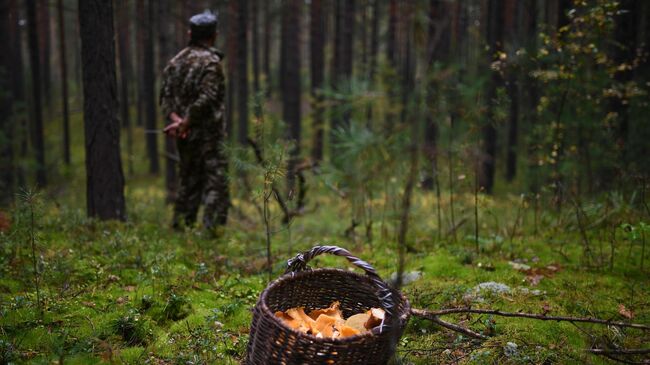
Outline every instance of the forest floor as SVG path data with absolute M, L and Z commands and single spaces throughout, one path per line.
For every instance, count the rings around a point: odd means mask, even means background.
M 245 354 L 252 308 L 267 283 L 264 228 L 256 211 L 241 194 L 236 194 L 228 226 L 219 239 L 212 238 L 197 228 L 179 232 L 170 230 L 171 208 L 165 201 L 164 180 L 141 173 L 127 177 L 126 193 L 128 216 L 127 223 L 91 221 L 85 218 L 82 138 L 79 126 L 73 138 L 73 166 L 53 179 L 57 182 L 33 200 L 33 204 L 21 203 L 6 215 L 0 238 L 0 363 L 69 364 L 111 363 L 164 364 L 239 363 Z M 449 234 L 449 193 L 442 194 L 443 230 L 438 236 L 435 195 L 415 189 L 405 268 L 410 281 L 402 290 L 414 307 L 432 310 L 458 306 L 598 318 L 650 324 L 650 262 L 642 269 L 643 237 L 631 235 L 632 228 L 618 228 L 625 222 L 634 227 L 649 219 L 616 194 L 583 203 L 584 216 L 568 205 L 560 212 L 522 204 L 521 197 L 501 193 L 495 198 L 480 196 L 478 254 L 474 234 L 473 195 L 464 192 L 455 196 L 455 222 L 465 222 Z M 490 337 L 486 341 L 472 339 L 413 316 L 398 346 L 398 358 L 402 364 L 462 363 L 473 364 L 611 363 L 609 359 L 591 354 L 589 348 L 649 348 L 650 332 L 592 324 L 544 321 L 473 314 L 461 314 L 442 317 Z M 316 208 L 297 218 L 287 228 L 275 217 L 273 223 L 273 278 L 282 275 L 286 259 L 317 244 L 338 244 L 375 266 L 382 277 L 389 279 L 398 267 L 395 238 L 400 215 L 391 209 L 373 224 L 373 242 L 369 242 L 362 227 L 350 238 L 342 235 L 349 225 L 350 205 L 316 181 L 310 188 L 307 204 Z M 347 267 L 345 260 L 327 257 L 315 259 L 314 267 Z M 32 250 L 30 214 L 33 207 L 35 244 Z M 136 172 L 145 170 L 144 158 L 137 157 Z M 391 200 L 379 195 L 376 205 L 379 212 L 383 203 Z M 134 155 L 145 156 L 138 144 Z M 626 357 L 639 363 L 643 357 Z M 57 147 L 55 136 L 47 142 Z

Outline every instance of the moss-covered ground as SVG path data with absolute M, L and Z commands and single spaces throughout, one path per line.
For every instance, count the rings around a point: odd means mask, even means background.
M 0 363 L 67 364 L 119 363 L 132 364 L 237 364 L 245 354 L 252 307 L 268 282 L 263 226 L 257 212 L 243 194 L 236 194 L 228 226 L 217 239 L 197 228 L 178 233 L 170 229 L 171 207 L 166 204 L 163 177 L 147 176 L 142 143 L 135 143 L 134 175 L 127 175 L 126 195 L 128 214 L 127 223 L 90 221 L 85 217 L 82 125 L 76 114 L 72 168 L 58 167 L 51 186 L 41 192 L 32 205 L 19 202 L 7 213 L 12 226 L 0 235 Z M 455 220 L 459 228 L 450 234 L 450 193 L 442 192 L 442 230 L 437 229 L 436 195 L 416 188 L 407 242 L 406 272 L 421 271 L 421 277 L 402 288 L 414 307 L 433 309 L 460 306 L 600 318 L 650 324 L 650 283 L 647 257 L 642 270 L 643 237 L 633 234 L 641 221 L 649 221 L 643 210 L 637 210 L 639 195 L 609 194 L 580 201 L 580 208 L 567 203 L 560 212 L 507 193 L 506 186 L 494 197 L 480 196 L 478 253 L 474 235 L 474 196 L 465 192 L 455 195 Z M 513 364 L 606 363 L 612 361 L 586 352 L 591 348 L 649 348 L 650 333 L 613 327 L 479 315 L 450 315 L 442 318 L 490 336 L 489 341 L 476 341 L 418 318 L 412 318 L 398 346 L 398 360 L 405 364 L 461 363 L 474 364 L 507 363 Z M 274 207 L 273 278 L 282 274 L 286 259 L 317 244 L 339 244 L 374 265 L 382 276 L 388 279 L 397 269 L 397 261 L 398 196 L 376 198 L 377 213 L 387 201 L 390 205 L 372 226 L 373 240 L 369 243 L 363 227 L 357 227 L 356 235 L 343 237 L 350 220 L 348 204 L 313 177 L 310 182 L 308 213 L 294 219 L 289 228 L 283 226 Z M 506 284 L 511 290 L 503 292 L 476 291 L 472 288 L 485 281 Z M 329 257 L 316 259 L 315 267 L 347 267 L 345 260 Z M 57 124 L 48 125 L 48 144 L 58 152 Z M 31 246 L 30 209 L 35 209 L 35 252 Z M 136 139 L 142 139 L 142 129 L 135 128 Z M 633 224 L 633 228 L 620 228 L 623 223 Z

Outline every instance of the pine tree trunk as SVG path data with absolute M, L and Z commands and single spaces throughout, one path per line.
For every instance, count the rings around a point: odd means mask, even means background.
M 145 20 L 145 40 L 143 60 L 144 72 L 143 71 L 144 91 L 144 106 L 146 117 L 145 125 L 148 130 L 152 131 L 156 129 L 156 114 L 155 91 L 155 77 L 154 72 L 155 68 L 154 55 L 154 0 L 148 0 L 146 8 L 147 14 L 144 16 Z M 147 155 L 149 159 L 149 172 L 152 174 L 158 174 L 160 170 L 157 141 L 157 134 L 153 133 L 146 133 L 146 143 Z
M 506 180 L 510 182 L 514 180 L 517 170 L 517 154 L 519 114 L 519 84 L 517 71 L 514 67 L 510 67 L 507 71 L 506 91 L 510 100 L 510 107 L 508 117 L 507 151 L 506 156 Z M 519 49 L 517 21 L 519 12 L 517 8 L 521 6 L 521 1 L 515 0 L 507 0 L 504 7 L 505 15 L 505 31 L 511 53 L 514 60 L 514 50 Z
M 424 134 L 423 153 L 428 164 L 422 183 L 424 189 L 431 190 L 435 187 L 436 175 L 438 174 L 437 167 L 438 145 L 437 147 L 438 133 L 437 117 L 440 113 L 436 110 L 437 98 L 436 92 L 439 88 L 432 74 L 434 71 L 432 66 L 437 61 L 446 65 L 449 60 L 451 40 L 451 23 L 447 14 L 452 11 L 451 7 L 446 1 L 436 0 L 430 0 L 429 5 L 429 16 L 430 20 L 428 32 L 427 47 L 427 64 L 429 65 L 427 79 L 429 83 L 427 90 L 427 104 L 430 109 L 426 114 L 426 122 Z
M 5 208 L 9 206 L 13 200 L 14 182 L 14 164 L 13 141 L 14 129 L 13 124 L 16 119 L 13 114 L 13 100 L 14 96 L 11 91 L 11 79 L 10 72 L 12 64 L 12 54 L 15 50 L 11 46 L 11 37 L 12 19 L 10 9 L 10 4 L 8 0 L 0 0 L 0 44 L 9 45 L 9 49 L 0 53 L 0 90 L 4 90 L 0 94 L 0 208 Z
M 159 73 L 161 75 L 168 61 L 173 57 L 172 43 L 173 33 L 173 19 L 171 11 L 174 2 L 169 0 L 159 0 L 156 4 L 157 8 L 158 48 L 158 67 Z M 165 180 L 167 192 L 167 202 L 175 202 L 178 184 L 177 164 L 174 157 L 177 153 L 175 139 L 169 136 L 164 136 L 165 160 Z M 164 123 L 168 122 L 165 119 Z
M 124 194 L 124 179 L 120 157 L 120 128 L 118 113 L 112 0 L 78 0 L 82 51 L 84 110 L 84 121 L 87 185 L 87 211 L 89 217 L 95 217 L 103 220 L 112 219 L 124 220 L 126 216 Z
M 234 104 L 237 86 L 236 80 L 237 48 L 237 26 L 238 0 L 229 0 L 228 5 L 227 33 L 226 46 L 227 52 L 226 50 L 227 58 L 226 63 L 227 81 L 226 98 L 227 130 L 228 135 L 232 139 L 235 122 Z
M 47 185 L 45 158 L 45 151 L 41 92 L 41 64 L 39 48 L 39 44 L 36 21 L 36 0 L 27 0 L 27 21 L 28 37 L 32 83 L 32 91 L 33 121 L 31 127 L 33 148 L 35 149 L 36 157 L 36 183 L 41 189 Z
M 236 58 L 237 66 L 236 76 L 237 80 L 238 126 L 238 141 L 243 145 L 247 144 L 248 130 L 248 58 L 247 25 L 248 21 L 247 17 L 248 11 L 248 0 L 238 0 L 237 23 L 237 54 Z
M 288 124 L 288 139 L 294 143 L 290 152 L 290 156 L 288 170 L 288 183 L 289 189 L 293 189 L 293 182 L 295 178 L 295 168 L 300 154 L 301 128 L 301 80 L 300 76 L 301 62 L 300 26 L 303 0 L 287 0 L 283 2 L 282 25 L 282 35 L 281 39 L 284 56 L 284 72 L 279 76 L 283 79 L 282 84 L 283 120 Z
M 63 130 L 63 157 L 66 165 L 70 165 L 71 158 L 70 155 L 70 143 L 69 120 L 68 84 L 67 59 L 65 28 L 65 24 L 63 0 L 57 0 L 57 8 L 59 27 L 59 44 L 60 62 L 61 82 L 62 94 Z
M 28 125 L 29 122 L 26 116 L 26 102 L 23 57 L 22 56 L 22 33 L 20 24 L 21 20 L 19 4 L 19 0 L 9 0 L 9 8 L 11 20 L 11 47 L 12 65 L 11 70 L 13 97 L 13 108 L 15 113 L 18 117 L 13 119 L 14 127 L 14 137 L 19 140 L 17 154 L 21 160 L 26 160 L 28 156 L 29 128 Z M 26 186 L 26 175 L 24 166 L 19 163 L 16 167 L 17 176 L 16 178 L 18 186 Z
M 314 139 L 312 153 L 312 160 L 317 163 L 323 159 L 323 140 L 324 134 L 323 130 L 324 116 L 323 99 L 319 90 L 323 87 L 324 77 L 324 64 L 325 60 L 324 47 L 325 24 L 324 20 L 327 15 L 324 11 L 323 0 L 312 0 L 310 7 L 310 57 L 311 79 L 311 92 L 314 103 L 313 110 L 313 127 Z
M 51 87 L 52 83 L 51 70 L 51 42 L 50 38 L 51 32 L 51 24 L 50 17 L 49 0 L 40 0 L 37 9 L 37 17 L 39 36 L 39 43 L 41 75 L 42 77 L 43 97 L 44 104 L 49 107 L 51 103 Z
M 176 2 L 176 8 L 174 14 L 176 14 L 175 31 L 175 46 L 178 51 L 183 48 L 188 44 L 188 39 L 187 32 L 189 28 L 187 24 L 189 19 L 187 8 L 183 2 Z
M 372 9 L 370 36 L 370 48 L 368 58 L 368 77 L 369 87 L 372 89 L 375 85 L 375 78 L 377 67 L 377 59 L 379 51 L 379 30 L 380 8 L 380 0 L 372 0 L 372 4 L 371 11 Z M 366 117 L 367 119 L 366 124 L 367 128 L 372 128 L 373 124 L 373 114 L 372 105 L 367 105 Z
M 259 77 L 260 79 L 259 58 L 259 27 L 258 23 L 259 13 L 259 0 L 251 0 L 251 22 L 250 26 L 251 30 L 252 46 L 252 57 L 253 79 L 253 90 L 256 95 L 260 90 L 260 84 Z
M 486 99 L 488 104 L 487 109 L 487 119 L 481 129 L 483 138 L 483 151 L 480 157 L 479 172 L 479 185 L 486 193 L 491 194 L 493 189 L 495 173 L 495 166 L 497 142 L 497 133 L 495 125 L 495 100 L 497 96 L 497 89 L 504 82 L 498 72 L 492 72 L 487 88 Z M 489 49 L 488 53 L 489 57 L 488 60 L 491 63 L 496 53 L 502 50 L 503 32 L 502 28 L 503 22 L 503 7 L 502 0 L 488 0 L 488 27 L 487 34 Z
M 145 44 L 147 31 L 146 26 L 147 11 L 145 5 L 145 0 L 136 0 L 135 6 L 136 18 L 136 68 L 138 77 L 137 78 L 137 126 L 144 126 L 145 116 L 145 94 L 146 82 L 143 77 L 146 71 L 145 58 Z
M 623 10 L 617 17 L 615 29 L 615 36 L 616 44 L 612 53 L 614 61 L 618 64 L 632 64 L 637 52 L 637 21 L 637 0 L 624 0 L 620 2 L 620 9 Z M 614 98 L 610 104 L 610 110 L 617 116 L 618 124 L 616 131 L 615 142 L 620 152 L 619 163 L 622 168 L 627 168 L 629 161 L 627 150 L 630 119 L 629 107 L 626 101 L 622 98 Z M 634 75 L 632 70 L 624 70 L 616 73 L 615 78 L 617 82 L 623 85 L 632 80 Z
M 377 68 L 377 59 L 379 51 L 379 32 L 380 8 L 381 0 L 372 0 L 372 15 L 371 24 L 370 43 L 369 66 L 369 79 L 372 85 L 374 84 L 374 80 Z
M 529 90 L 526 101 L 526 120 L 528 133 L 530 136 L 527 148 L 529 184 L 528 190 L 533 193 L 538 193 L 539 189 L 539 167 L 537 163 L 537 152 L 539 144 L 534 129 L 538 122 L 537 109 L 539 101 L 539 90 L 537 82 L 533 76 L 527 73 L 524 79 L 526 90 Z M 526 21 L 526 37 L 528 41 L 527 49 L 529 54 L 537 54 L 537 11 L 528 14 Z M 537 0 L 527 0 L 525 6 L 529 9 L 537 10 L 539 4 Z
M 127 137 L 127 170 L 129 175 L 133 175 L 133 165 L 132 161 L 133 157 L 133 134 L 129 109 L 130 105 L 129 81 L 132 77 L 132 70 L 130 46 L 129 35 L 129 29 L 130 27 L 128 2 L 124 1 L 117 5 L 117 23 L 119 26 L 117 31 L 118 35 L 118 46 L 120 74 L 120 94 L 121 98 L 120 111 L 122 126 L 126 131 Z
M 262 15 L 263 23 L 263 45 L 262 66 L 266 81 L 267 92 L 270 94 L 271 82 L 270 59 L 271 37 L 271 23 L 270 0 L 263 0 L 263 17 Z
M 386 55 L 389 65 L 395 69 L 397 68 L 397 33 L 398 11 L 398 7 L 397 0 L 390 0 L 389 5 L 389 18 L 387 38 Z

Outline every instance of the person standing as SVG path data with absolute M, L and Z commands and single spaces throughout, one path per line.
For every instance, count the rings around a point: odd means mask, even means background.
M 163 132 L 176 138 L 180 161 L 180 184 L 174 208 L 173 228 L 177 229 L 195 224 L 202 199 L 204 206 L 203 227 L 211 231 L 226 224 L 230 202 L 227 172 L 228 163 L 223 144 L 226 140 L 225 101 L 225 78 L 221 62 L 225 55 L 213 47 L 216 40 L 218 19 L 216 14 L 207 10 L 190 18 L 190 44 L 171 59 L 164 70 L 160 96 L 160 103 L 163 114 L 169 123 Z

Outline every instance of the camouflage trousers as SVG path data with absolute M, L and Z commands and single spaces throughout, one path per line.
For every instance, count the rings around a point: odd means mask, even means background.
M 214 139 L 208 142 L 189 139 L 179 139 L 177 143 L 180 160 L 180 184 L 175 204 L 173 226 L 178 229 L 183 224 L 190 226 L 195 223 L 202 200 L 204 205 L 203 226 L 207 229 L 212 229 L 226 224 L 230 200 L 227 174 L 228 162 L 221 146 Z

